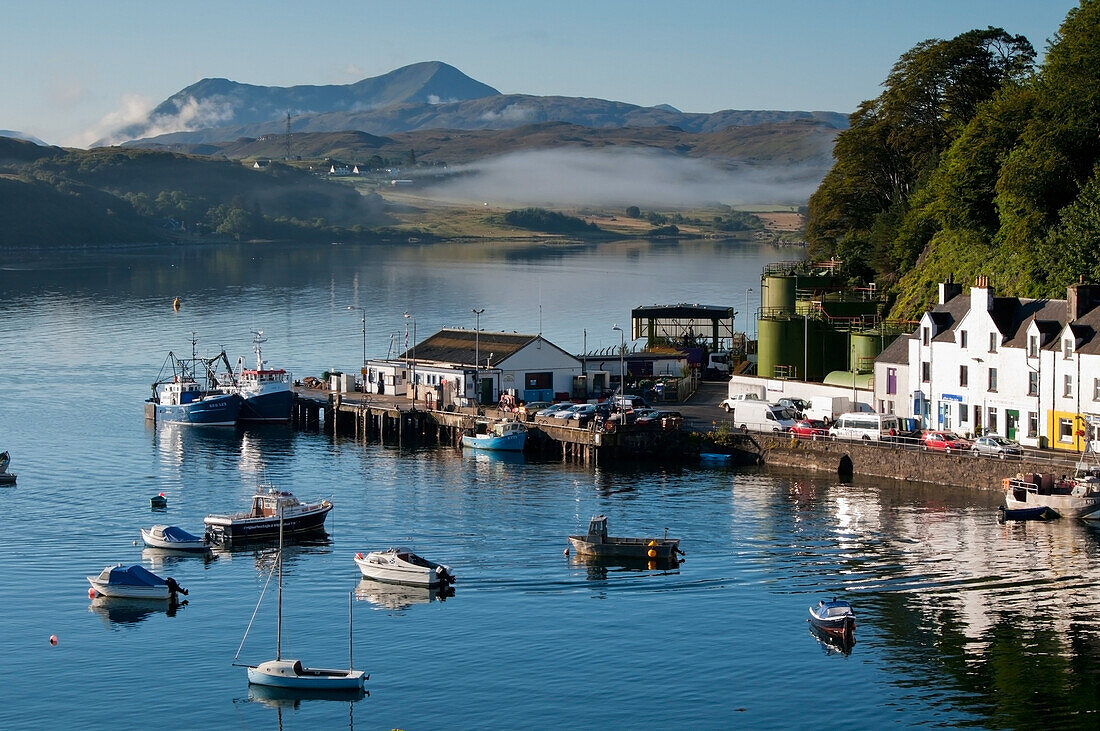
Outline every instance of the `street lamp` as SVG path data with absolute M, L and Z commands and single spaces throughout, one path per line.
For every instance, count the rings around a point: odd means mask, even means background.
M 411 357 L 412 357 L 411 368 L 409 364 L 409 352 L 407 348 L 406 353 L 406 365 L 410 375 L 410 381 L 413 387 L 413 395 L 412 399 L 415 404 L 416 400 L 416 386 L 415 371 L 416 363 L 415 359 L 416 331 L 416 322 L 415 317 L 406 310 L 403 315 L 407 322 L 411 318 L 413 329 L 413 341 Z M 407 325 L 406 323 L 406 335 L 408 334 Z
M 365 308 L 351 306 L 347 306 L 347 310 L 358 310 L 361 312 L 362 332 L 362 367 L 366 368 L 366 339 L 365 316 Z
M 482 309 L 471 309 L 472 313 L 475 314 L 475 397 L 476 399 L 480 388 L 479 367 L 479 349 L 480 315 L 486 310 Z
M 619 331 L 621 340 L 620 349 L 620 396 L 625 396 L 625 371 L 624 364 L 625 338 L 623 329 L 616 324 L 612 327 L 613 331 Z M 621 402 L 620 407 L 623 405 Z
M 745 333 L 746 341 L 749 339 L 751 330 L 752 321 L 750 317 L 749 306 L 750 295 L 754 290 L 750 287 L 746 289 L 745 296 Z M 747 341 L 746 343 L 746 352 L 747 350 Z M 746 356 L 747 358 L 747 351 Z

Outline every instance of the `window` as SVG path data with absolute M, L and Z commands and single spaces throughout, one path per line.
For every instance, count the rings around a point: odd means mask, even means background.
M 895 412 L 895 402 L 889 399 L 886 403 L 886 409 L 885 413 L 894 414 Z
M 958 420 L 960 424 L 966 424 L 968 415 L 968 408 L 966 404 L 959 403 L 958 408 Z
M 1028 339 L 1028 357 L 1038 357 L 1039 345 L 1039 339 L 1037 335 L 1030 335 Z
M 1073 396 L 1073 376 L 1068 374 L 1064 376 L 1064 380 L 1063 397 L 1069 398 Z
M 1058 420 L 1058 436 L 1059 442 L 1066 443 L 1073 442 L 1073 424 L 1072 419 L 1067 419 L 1063 418 Z
M 997 349 L 998 333 L 992 331 L 989 335 L 989 352 L 996 352 Z
M 897 394 L 897 368 L 887 368 L 886 391 L 887 394 Z M 1100 383 L 1099 379 L 1097 383 Z
M 968 366 L 961 364 L 959 374 L 959 386 L 964 388 L 968 386 Z
M 961 348 L 966 349 L 968 345 L 967 331 L 963 330 L 965 331 L 960 331 L 959 338 L 959 343 Z
M 1028 396 L 1037 396 L 1039 388 L 1039 374 L 1036 372 L 1029 372 L 1028 377 Z M 1100 379 L 1098 379 L 1098 383 L 1100 383 Z
M 1068 338 L 1063 341 L 1063 357 L 1067 360 L 1071 358 L 1073 354 L 1074 341 Z
M 1094 386 L 1093 401 L 1100 401 L 1100 378 L 1096 378 L 1094 381 Z
M 930 362 L 921 362 L 921 376 L 923 382 L 930 382 Z
M 988 391 L 994 392 L 997 391 L 997 369 L 992 367 L 988 369 Z
M 922 327 L 922 343 L 924 346 L 928 346 L 930 342 L 930 327 Z
M 997 409 L 993 407 L 988 407 L 987 421 L 988 433 L 997 433 Z
M 1038 412 L 1028 412 L 1028 436 L 1034 438 L 1038 436 Z

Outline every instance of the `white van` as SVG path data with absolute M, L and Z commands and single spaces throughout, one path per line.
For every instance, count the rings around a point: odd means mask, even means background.
M 731 401 L 731 408 L 726 409 L 735 427 L 758 431 L 773 432 L 786 432 L 795 424 L 794 420 L 789 418 L 783 406 L 754 399 L 747 399 L 739 401 Z
M 875 441 L 888 440 L 897 434 L 900 428 L 898 417 L 892 414 L 882 414 L 867 412 L 854 412 L 840 415 L 829 429 L 829 434 L 831 438 L 853 440 L 857 439 Z

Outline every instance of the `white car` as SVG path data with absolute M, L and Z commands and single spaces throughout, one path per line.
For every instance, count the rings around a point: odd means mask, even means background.
M 571 412 L 569 419 L 579 421 L 585 418 L 591 418 L 596 412 L 596 404 L 578 404 Z
M 570 402 L 558 402 L 560 403 L 553 404 L 537 412 L 535 416 L 546 417 L 552 417 L 561 411 L 571 407 L 575 405 Z

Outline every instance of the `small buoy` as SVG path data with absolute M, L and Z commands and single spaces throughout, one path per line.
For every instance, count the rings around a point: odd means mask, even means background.
M 568 556 L 569 554 L 569 549 L 568 547 L 564 549 L 563 554 L 564 556 Z
M 656 558 L 657 556 L 657 552 L 656 550 L 652 548 L 648 550 L 648 556 L 651 558 Z
M 96 592 L 94 588 L 89 588 L 88 593 L 89 598 L 91 599 L 95 599 L 96 597 Z
M 180 300 L 177 296 L 173 302 L 173 307 L 174 311 L 179 311 L 181 305 Z
M 58 643 L 58 639 L 56 635 L 51 635 L 49 639 L 51 646 L 56 646 Z
M 136 540 L 134 540 L 133 543 L 134 546 L 136 546 L 138 545 L 138 541 Z

